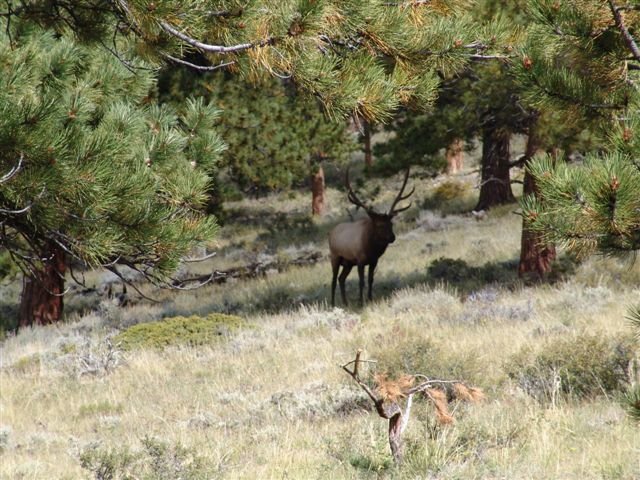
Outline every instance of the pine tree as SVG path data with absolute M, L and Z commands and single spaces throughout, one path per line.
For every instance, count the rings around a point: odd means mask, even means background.
M 524 51 L 519 74 L 529 87 L 531 104 L 561 113 L 566 124 L 585 117 L 597 119 L 604 137 L 608 139 L 601 152 L 589 153 L 581 165 L 575 166 L 543 156 L 531 164 L 530 170 L 540 194 L 523 199 L 523 218 L 529 228 L 549 241 L 558 242 L 578 254 L 635 255 L 640 248 L 640 142 L 637 137 L 640 132 L 640 93 L 638 89 L 640 65 L 640 49 L 636 39 L 640 26 L 640 7 L 616 0 L 571 2 L 556 2 L 537 0 L 532 3 L 531 41 Z M 627 403 L 630 415 L 640 418 L 640 387 L 636 385 L 628 394 Z M 637 328 L 639 315 L 637 308 L 630 314 Z
M 217 121 L 227 146 L 219 164 L 218 173 L 223 176 L 228 189 L 231 182 L 243 192 L 260 195 L 268 192 L 311 184 L 312 196 L 312 213 L 318 215 L 324 212 L 324 178 L 322 165 L 330 162 L 339 167 L 356 147 L 352 134 L 348 133 L 346 120 L 331 120 L 324 115 L 318 102 L 300 94 L 290 81 L 273 78 L 266 78 L 256 85 L 240 80 L 231 74 L 211 73 L 196 73 L 188 70 L 168 71 L 162 74 L 160 84 L 161 98 L 179 104 L 189 95 L 206 98 L 208 102 L 220 107 L 225 112 Z
M 540 191 L 539 198 L 527 197 L 523 203 L 525 216 L 532 229 L 543 232 L 549 240 L 559 242 L 580 254 L 594 253 L 617 254 L 637 251 L 640 247 L 640 165 L 637 160 L 640 153 L 638 106 L 640 98 L 637 88 L 640 53 L 630 32 L 640 27 L 640 12 L 628 6 L 616 6 L 615 2 L 581 2 L 577 5 L 537 1 L 533 13 L 538 23 L 532 27 L 531 42 L 525 49 L 520 75 L 529 87 L 529 101 L 543 109 L 556 111 L 564 123 L 574 123 L 585 117 L 596 119 L 606 141 L 601 152 L 587 154 L 583 166 L 575 167 L 547 156 L 532 164 L 531 171 Z
M 73 31 L 80 40 L 99 42 L 118 56 L 120 51 L 112 43 L 112 38 L 126 38 L 135 43 L 136 53 L 150 62 L 173 62 L 204 70 L 224 68 L 251 79 L 269 74 L 290 79 L 302 90 L 318 98 L 330 117 L 345 117 L 351 114 L 373 121 L 386 120 L 400 104 L 413 103 L 426 104 L 434 100 L 439 71 L 451 74 L 463 68 L 469 60 L 503 48 L 505 39 L 504 25 L 477 24 L 466 12 L 472 2 L 468 0 L 441 0 L 430 2 L 411 0 L 392 2 L 377 0 L 223 0 L 209 2 L 102 1 L 97 2 L 79 1 L 72 5 L 64 1 L 7 2 L 7 10 L 0 13 L 7 18 L 24 18 L 60 32 Z M 198 59 L 207 59 L 201 65 L 184 53 L 197 53 Z
M 218 111 L 200 101 L 189 101 L 180 114 L 166 107 L 149 103 L 149 93 L 155 81 L 149 71 L 139 68 L 132 72 L 108 51 L 82 47 L 65 38 L 39 29 L 14 24 L 10 44 L 5 36 L 0 46 L 0 162 L 5 173 L 0 185 L 2 242 L 25 272 L 20 319 L 21 326 L 58 321 L 62 311 L 66 272 L 75 275 L 72 265 L 94 268 L 101 267 L 117 272 L 122 265 L 143 272 L 151 280 L 162 284 L 194 244 L 207 240 L 216 232 L 215 220 L 202 213 L 209 176 L 223 145 L 212 129 Z
M 477 137 L 481 139 L 482 147 L 480 193 L 476 209 L 480 210 L 515 201 L 511 186 L 510 173 L 511 164 L 510 143 L 512 134 L 525 131 L 529 115 L 518 101 L 519 86 L 510 74 L 509 61 L 510 53 L 520 37 L 519 29 L 511 27 L 511 22 L 504 21 L 505 16 L 497 22 L 510 26 L 504 31 L 510 31 L 509 42 L 503 55 L 487 59 L 490 61 L 469 63 L 465 70 L 450 76 L 441 71 L 442 80 L 434 108 L 425 113 L 406 111 L 387 128 L 396 132 L 396 137 L 376 149 L 382 159 L 393 158 L 394 164 L 411 163 L 421 163 L 427 165 L 436 173 L 444 169 L 446 165 L 438 153 L 443 149 L 448 149 L 464 141 L 470 146 Z M 470 13 L 478 24 L 486 22 L 493 14 L 491 5 L 480 4 Z

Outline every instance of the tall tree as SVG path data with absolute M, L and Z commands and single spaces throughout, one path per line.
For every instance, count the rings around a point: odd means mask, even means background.
M 639 94 L 637 88 L 640 53 L 630 32 L 640 28 L 640 13 L 627 5 L 616 6 L 616 2 L 582 2 L 580 6 L 558 5 L 539 1 L 534 3 L 534 17 L 539 21 L 533 28 L 532 39 L 525 51 L 527 64 L 520 67 L 521 78 L 529 84 L 530 102 L 559 112 L 562 121 L 573 122 L 583 117 L 595 117 L 604 137 L 608 139 L 601 151 L 587 155 L 583 166 L 576 168 L 544 157 L 531 165 L 531 172 L 539 186 L 540 198 L 526 197 L 524 204 L 524 215 L 533 229 L 543 232 L 547 238 L 561 243 L 580 253 L 602 252 L 610 254 L 637 251 L 640 247 L 640 198 L 639 169 L 640 143 L 637 139 Z
M 209 239 L 216 230 L 215 220 L 202 212 L 210 172 L 222 148 L 222 143 L 212 129 L 218 111 L 200 101 L 190 101 L 179 115 L 170 109 L 147 103 L 154 78 L 145 70 L 130 71 L 113 55 L 103 49 L 88 49 L 41 29 L 12 25 L 11 43 L 5 40 L 0 45 L 0 158 L 5 174 L 0 183 L 1 241 L 25 272 L 20 318 L 20 325 L 43 324 L 57 321 L 62 313 L 66 274 L 71 270 L 71 261 L 89 267 L 104 267 L 117 273 L 120 266 L 127 266 L 145 273 L 148 278 L 162 283 L 194 243 Z

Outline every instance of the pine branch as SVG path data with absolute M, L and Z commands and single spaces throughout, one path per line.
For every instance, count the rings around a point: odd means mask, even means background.
M 233 53 L 274 44 L 277 38 L 271 37 L 259 41 L 228 46 L 222 45 L 213 45 L 202 42 L 191 37 L 181 32 L 170 25 L 166 22 L 162 21 L 160 24 L 161 28 L 173 36 L 198 49 L 204 51 L 211 53 L 218 53 L 220 54 Z
M 640 49 L 625 24 L 623 20 L 621 12 L 621 8 L 617 7 L 616 6 L 613 0 L 608 0 L 608 2 L 615 20 L 616 26 L 620 31 L 628 47 L 636 61 L 640 61 Z
M 165 53 L 161 55 L 172 62 L 180 64 L 199 71 L 213 71 L 217 70 L 236 64 L 236 61 L 225 62 L 215 65 L 210 65 L 208 66 L 195 64 L 191 62 L 175 57 Z

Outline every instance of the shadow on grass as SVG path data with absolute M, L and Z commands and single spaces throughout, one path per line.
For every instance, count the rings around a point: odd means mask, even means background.
M 373 291 L 374 303 L 386 302 L 390 300 L 396 291 L 421 285 L 436 286 L 446 285 L 454 289 L 463 297 L 490 287 L 515 290 L 527 284 L 517 274 L 518 260 L 487 263 L 481 266 L 472 266 L 459 259 L 441 258 L 433 261 L 430 265 L 403 275 L 394 275 L 393 271 L 382 271 L 374 283 Z M 322 260 L 327 264 L 325 269 L 308 273 L 317 278 L 310 283 L 298 284 L 292 281 L 276 282 L 265 285 L 240 283 L 215 293 L 216 300 L 201 307 L 199 314 L 217 312 L 240 315 L 261 314 L 276 314 L 294 311 L 303 306 L 325 309 L 330 308 L 330 290 L 331 274 L 328 260 Z M 347 309 L 356 312 L 362 310 L 358 298 L 359 289 L 357 272 L 352 271 L 346 285 L 347 298 L 349 302 Z M 550 283 L 560 280 L 573 272 L 576 264 L 568 259 L 557 263 L 554 275 L 545 281 Z M 169 308 L 171 315 L 185 315 L 194 313 L 193 308 L 181 307 L 176 308 Z M 336 287 L 336 307 L 344 308 L 339 290 Z
M 496 262 L 489 262 L 477 267 L 469 265 L 466 261 L 460 259 L 440 258 L 433 261 L 427 268 L 427 276 L 426 283 L 433 286 L 444 283 L 455 288 L 462 294 L 467 295 L 471 293 L 491 286 L 509 289 L 513 290 L 521 286 L 543 283 L 554 284 L 574 274 L 578 265 L 577 261 L 573 258 L 565 255 L 561 257 L 553 264 L 552 271 L 543 280 L 536 277 L 520 278 L 518 274 L 519 258 Z
M 279 212 L 255 208 L 248 211 L 238 211 L 234 219 L 234 224 L 227 227 L 227 235 L 230 240 L 230 244 L 218 253 L 223 254 L 226 249 L 246 248 L 250 246 L 241 241 L 234 241 L 234 227 L 243 230 L 249 228 L 260 233 L 250 242 L 254 245 L 259 245 L 262 251 L 277 252 L 281 249 L 298 245 L 320 242 L 326 244 L 329 231 L 338 223 L 346 219 L 329 220 L 325 217 L 320 219 L 312 217 L 309 213 L 293 212 Z
M 389 301 L 397 290 L 415 287 L 419 285 L 439 286 L 444 284 L 453 288 L 463 296 L 491 287 L 515 290 L 529 283 L 519 278 L 517 270 L 518 264 L 517 259 L 500 262 L 490 262 L 478 267 L 469 265 L 462 259 L 439 258 L 424 269 L 414 271 L 404 275 L 394 277 L 393 272 L 386 272 L 374 282 L 373 291 L 374 303 Z M 250 298 L 227 299 L 208 305 L 208 309 L 230 314 L 244 314 L 263 313 L 274 314 L 294 310 L 302 306 L 312 306 L 329 309 L 331 276 L 329 262 L 325 260 L 327 268 L 318 282 L 311 285 L 299 286 L 289 283 L 274 285 L 250 293 Z M 555 263 L 555 272 L 543 281 L 546 283 L 555 283 L 574 273 L 577 263 L 569 258 L 564 258 Z M 357 311 L 361 309 L 358 299 L 359 288 L 357 272 L 353 271 L 345 284 L 349 310 Z M 336 292 L 336 306 L 344 308 L 338 286 Z

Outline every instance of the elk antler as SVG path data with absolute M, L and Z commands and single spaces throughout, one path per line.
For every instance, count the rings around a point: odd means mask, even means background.
M 398 202 L 408 199 L 415 191 L 415 185 L 408 194 L 404 195 L 403 194 L 405 188 L 408 180 L 410 171 L 410 167 L 407 168 L 401 188 L 398 194 L 392 204 L 389 211 L 388 216 L 394 216 L 399 213 L 406 210 L 411 207 L 412 203 L 402 208 L 395 210 L 395 207 Z
M 349 177 L 349 166 L 346 170 L 345 181 L 345 185 L 348 191 L 348 200 L 355 205 L 362 208 L 368 212 L 373 212 L 373 208 L 366 205 L 357 197 L 350 184 Z

